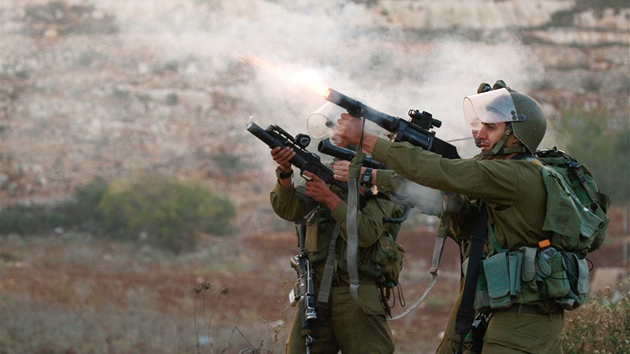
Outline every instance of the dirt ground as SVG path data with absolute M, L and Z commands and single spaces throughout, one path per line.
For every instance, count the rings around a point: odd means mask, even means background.
M 234 340 L 235 332 L 254 347 L 262 346 L 275 353 L 283 352 L 283 345 L 295 308 L 289 306 L 287 296 L 297 277 L 288 260 L 298 251 L 294 232 L 286 232 L 240 235 L 227 238 L 207 236 L 202 239 L 199 252 L 179 257 L 156 254 L 136 245 L 122 244 L 58 235 L 42 238 L 4 237 L 0 251 L 0 295 L 3 299 L 18 298 L 66 308 L 70 311 L 100 311 L 113 304 L 128 309 L 140 303 L 165 314 L 176 314 L 188 325 L 195 321 L 194 338 L 184 338 L 190 351 L 205 352 L 198 347 L 205 331 L 199 327 L 218 328 L 227 333 L 231 331 L 230 340 Z M 457 291 L 459 276 L 459 255 L 454 242 L 448 240 L 440 264 L 438 281 L 423 303 L 406 316 L 391 322 L 398 353 L 434 353 Z M 398 240 L 406 247 L 405 264 L 401 279 L 407 308 L 417 301 L 431 280 L 429 270 L 435 237 L 434 232 L 422 229 L 402 230 Z M 621 230 L 612 229 L 606 245 L 588 257 L 595 267 L 619 267 L 623 262 Z M 406 309 L 398 306 L 392 310 L 395 316 Z M 222 339 L 214 339 L 219 347 Z M 188 328 L 189 336 L 194 329 Z

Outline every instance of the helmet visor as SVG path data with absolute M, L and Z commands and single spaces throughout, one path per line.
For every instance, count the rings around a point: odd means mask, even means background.
M 483 123 L 490 123 L 511 122 L 522 121 L 526 118 L 517 114 L 515 106 L 511 96 L 507 89 L 503 88 L 502 89 L 494 90 L 478 94 L 465 97 L 463 105 L 464 111 L 464 116 L 467 124 L 474 129 L 480 129 Z
M 330 102 L 327 102 L 307 118 L 307 128 L 311 137 L 317 139 L 326 137 L 330 137 L 337 122 L 341 114 L 345 112 L 344 109 Z

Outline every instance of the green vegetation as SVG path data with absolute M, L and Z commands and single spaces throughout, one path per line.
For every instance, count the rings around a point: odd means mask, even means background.
M 235 215 L 235 209 L 230 200 L 212 193 L 207 187 L 196 181 L 181 181 L 173 177 L 151 173 L 141 173 L 131 179 L 119 180 L 109 183 L 99 178 L 85 185 L 75 188 L 75 198 L 55 206 L 11 206 L 0 211 L 0 234 L 16 233 L 23 235 L 47 233 L 56 228 L 73 229 L 104 235 L 115 238 L 134 241 L 145 239 L 151 245 L 177 254 L 194 249 L 200 234 L 205 231 L 216 235 L 229 234 L 230 222 Z
M 227 233 L 229 220 L 235 215 L 234 206 L 226 199 L 213 195 L 209 189 L 194 181 L 180 181 L 172 177 L 156 174 L 142 173 L 131 179 L 116 181 L 110 184 L 96 209 L 101 213 L 107 229 L 114 232 L 119 231 L 124 238 L 135 238 L 140 234 L 146 235 L 150 244 L 179 253 L 193 249 L 196 244 L 199 233 L 203 231 L 212 231 L 215 235 Z
M 617 114 L 605 108 L 599 108 L 589 111 L 573 109 L 563 112 L 561 119 L 554 121 L 554 129 L 558 138 L 562 142 L 559 147 L 588 167 L 594 176 L 600 190 L 610 196 L 614 205 L 630 201 L 630 181 L 628 177 L 628 171 L 630 171 L 630 132 L 627 119 L 628 112 Z
M 0 211 L 0 234 L 16 233 L 21 235 L 38 233 L 50 230 L 55 227 L 61 227 L 68 222 L 64 214 L 54 208 L 50 208 L 41 206 L 26 206 L 17 205 L 5 208 Z

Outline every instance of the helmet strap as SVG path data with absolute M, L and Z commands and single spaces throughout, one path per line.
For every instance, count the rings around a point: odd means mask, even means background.
M 504 145 L 507 140 L 509 136 L 513 134 L 513 129 L 512 122 L 508 122 L 506 126 L 504 133 L 500 140 L 494 146 L 491 151 L 487 151 L 482 154 L 489 156 L 500 155 L 505 155 L 514 153 L 518 153 L 529 152 L 525 146 L 521 145 L 514 147 L 505 147 Z

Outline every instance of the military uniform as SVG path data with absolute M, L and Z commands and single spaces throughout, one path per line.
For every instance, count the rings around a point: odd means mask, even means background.
M 442 193 L 439 192 L 440 201 L 438 206 L 435 197 L 434 190 L 427 187 L 420 186 L 425 189 L 419 189 L 420 198 L 416 198 L 408 193 L 410 189 L 405 181 L 409 181 L 390 170 L 377 170 L 376 186 L 379 192 L 386 194 L 404 203 L 407 200 L 415 200 L 414 207 L 418 207 L 424 213 L 430 215 L 439 215 L 441 219 L 438 233 L 444 232 L 443 236 L 451 238 L 460 246 L 460 256 L 462 260 L 468 257 L 469 251 L 469 239 L 470 229 L 463 230 L 457 221 L 460 217 L 467 218 L 471 211 L 458 208 L 458 213 L 455 214 L 450 211 L 453 206 L 459 206 L 461 199 L 450 199 L 448 208 L 444 203 Z M 462 277 L 460 281 L 460 294 L 453 307 L 446 325 L 443 338 L 437 350 L 436 354 L 452 354 L 459 350 L 460 335 L 456 334 L 455 329 L 456 314 L 461 300 L 461 294 L 465 281 L 462 270 Z M 472 158 L 481 159 L 480 154 Z M 474 211 L 478 211 L 477 207 Z
M 334 186 L 330 189 L 342 199 L 334 210 L 329 210 L 324 204 L 320 204 L 305 195 L 303 186 L 284 188 L 278 183 L 270 195 L 272 206 L 277 215 L 288 221 L 298 221 L 315 211 L 307 220 L 305 247 L 313 267 L 315 294 L 319 292 L 330 242 L 335 225 L 339 225 L 339 236 L 336 243 L 335 268 L 330 296 L 328 300 L 330 311 L 323 321 L 318 320 L 314 333 L 315 342 L 310 346 L 311 353 L 360 353 L 394 353 L 394 342 L 375 278 L 364 274 L 360 274 L 359 296 L 361 305 L 352 298 L 349 288 L 350 283 L 347 271 L 343 270 L 347 265 L 345 257 L 347 246 L 347 237 L 346 220 L 347 216 L 346 193 Z M 368 248 L 372 247 L 389 227 L 383 221 L 383 217 L 390 217 L 399 207 L 391 202 L 371 198 L 364 203 L 358 215 L 357 225 L 359 238 L 358 242 L 360 262 Z M 297 310 L 286 344 L 286 353 L 305 353 L 305 340 L 301 332 L 301 312 Z
M 498 245 L 505 250 L 517 250 L 521 247 L 536 247 L 538 241 L 550 238 L 550 233 L 542 230 L 546 211 L 546 190 L 541 174 L 541 167 L 526 160 L 473 160 L 450 160 L 407 143 L 394 143 L 378 138 L 372 151 L 372 157 L 388 166 L 402 176 L 419 184 L 436 189 L 482 199 L 487 208 L 489 224 Z M 563 326 L 563 310 L 551 300 L 529 299 L 526 303 L 516 304 L 505 310 L 496 311 L 490 323 L 484 339 L 483 353 L 508 353 L 512 352 L 557 353 L 562 352 L 559 336 Z M 461 217 L 455 221 L 466 230 L 471 230 L 476 220 L 474 217 Z M 472 210 L 476 207 L 470 202 L 464 205 L 464 209 Z M 377 181 L 381 176 L 377 174 Z

